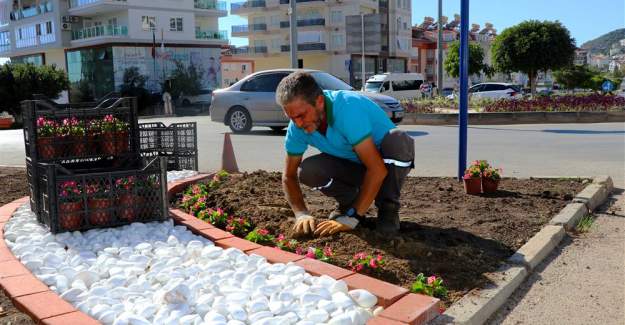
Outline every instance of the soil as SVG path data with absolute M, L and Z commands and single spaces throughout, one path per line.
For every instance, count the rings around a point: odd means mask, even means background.
M 485 285 L 487 280 L 482 274 L 494 271 L 511 255 L 534 235 L 578 193 L 583 189 L 587 180 L 577 179 L 503 179 L 496 194 L 475 196 L 464 194 L 463 184 L 452 178 L 436 178 L 408 177 L 402 189 L 401 232 L 391 238 L 381 235 L 374 230 L 360 227 L 353 231 L 322 238 L 307 237 L 298 239 L 304 248 L 311 246 L 322 248 L 327 245 L 331 247 L 334 253 L 332 264 L 347 267 L 348 262 L 356 252 L 380 252 L 385 256 L 386 264 L 381 272 L 369 275 L 409 289 L 419 273 L 441 276 L 449 292 L 444 304 L 449 305 L 470 290 Z M 207 206 L 221 208 L 231 215 L 249 217 L 256 227 L 268 229 L 273 234 L 283 233 L 289 237 L 293 223 L 293 214 L 283 194 L 280 173 L 275 172 L 258 171 L 239 175 L 233 175 L 218 188 L 209 193 Z M 326 218 L 335 208 L 335 201 L 316 191 L 302 187 L 309 211 L 317 218 Z M 372 208 L 367 215 L 376 216 L 376 210 Z
M 26 172 L 24 168 L 0 167 L 0 197 L 0 206 L 4 205 L 22 197 L 28 195 Z M 28 315 L 20 312 L 14 307 L 10 299 L 0 289 L 0 324 L 22 325 L 31 324 L 35 324 Z

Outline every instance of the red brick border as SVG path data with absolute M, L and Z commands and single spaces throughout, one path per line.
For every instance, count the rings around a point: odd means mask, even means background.
M 285 251 L 259 245 L 241 238 L 235 237 L 229 233 L 213 227 L 201 229 L 197 234 L 214 241 L 216 245 L 225 248 L 235 247 L 249 254 L 256 254 L 264 257 L 271 263 L 284 263 L 291 262 L 302 267 L 309 273 L 316 276 L 324 274 L 336 279 L 344 280 L 350 289 L 365 289 L 378 297 L 378 305 L 387 308 L 381 315 L 370 320 L 367 324 L 412 324 L 424 324 L 439 314 L 438 306 L 439 300 L 428 296 L 409 293 L 407 289 L 333 265 L 316 260 L 310 259 Z M 191 184 L 211 177 L 215 174 L 200 175 L 174 183 L 170 188 L 168 196 L 172 197 Z M 170 213 L 177 224 L 183 224 L 193 231 L 197 223 L 190 224 L 190 219 L 200 220 L 178 209 L 170 209 Z
M 170 214 L 177 225 L 184 225 L 192 232 L 215 242 L 216 245 L 224 248 L 235 247 L 249 254 L 256 254 L 265 257 L 269 262 L 276 263 L 294 262 L 313 275 L 325 274 L 334 278 L 344 280 L 350 288 L 365 289 L 377 296 L 380 305 L 386 308 L 380 315 L 369 320 L 369 325 L 386 324 L 424 324 L 438 315 L 438 299 L 418 294 L 408 294 L 408 290 L 391 284 L 326 263 L 302 257 L 292 253 L 259 245 L 237 237 L 200 220 L 178 209 L 170 209 Z M 11 299 L 17 308 L 29 315 L 38 323 L 51 325 L 62 324 L 100 324 L 96 320 L 77 310 L 53 292 L 20 263 L 5 245 L 3 228 L 17 208 L 28 201 L 27 196 L 0 207 L 0 286 Z M 211 177 L 215 174 L 200 174 L 190 178 L 168 184 L 168 198 L 170 199 L 191 184 Z

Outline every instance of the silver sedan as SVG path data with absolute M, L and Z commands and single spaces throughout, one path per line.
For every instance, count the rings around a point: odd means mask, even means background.
M 214 91 L 210 111 L 211 121 L 222 122 L 230 127 L 233 132 L 238 133 L 248 132 L 254 126 L 266 126 L 276 131 L 284 129 L 288 125 L 289 120 L 275 100 L 275 92 L 279 82 L 284 78 L 298 69 L 278 69 L 258 72 L 248 76 L 227 88 Z M 384 110 L 394 123 L 399 123 L 403 119 L 404 109 L 396 99 L 388 96 L 373 93 L 359 92 L 375 102 Z M 323 90 L 346 90 L 355 91 L 352 87 L 338 78 L 326 72 L 315 70 L 303 70 L 310 73 Z

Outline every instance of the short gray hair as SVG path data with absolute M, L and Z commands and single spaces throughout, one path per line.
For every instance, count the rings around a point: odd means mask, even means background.
M 276 102 L 282 107 L 294 100 L 294 99 L 299 98 L 307 102 L 312 105 L 315 105 L 316 99 L 323 94 L 321 89 L 316 82 L 310 73 L 299 71 L 291 74 L 284 78 L 279 84 L 276 90 Z

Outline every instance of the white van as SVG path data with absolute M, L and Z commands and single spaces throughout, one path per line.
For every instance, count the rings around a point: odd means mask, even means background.
M 421 85 L 424 81 L 423 75 L 419 73 L 386 73 L 373 76 L 366 81 L 365 87 L 365 91 L 378 93 L 393 97 L 399 100 L 404 99 L 417 98 L 421 98 L 421 93 L 419 90 Z

